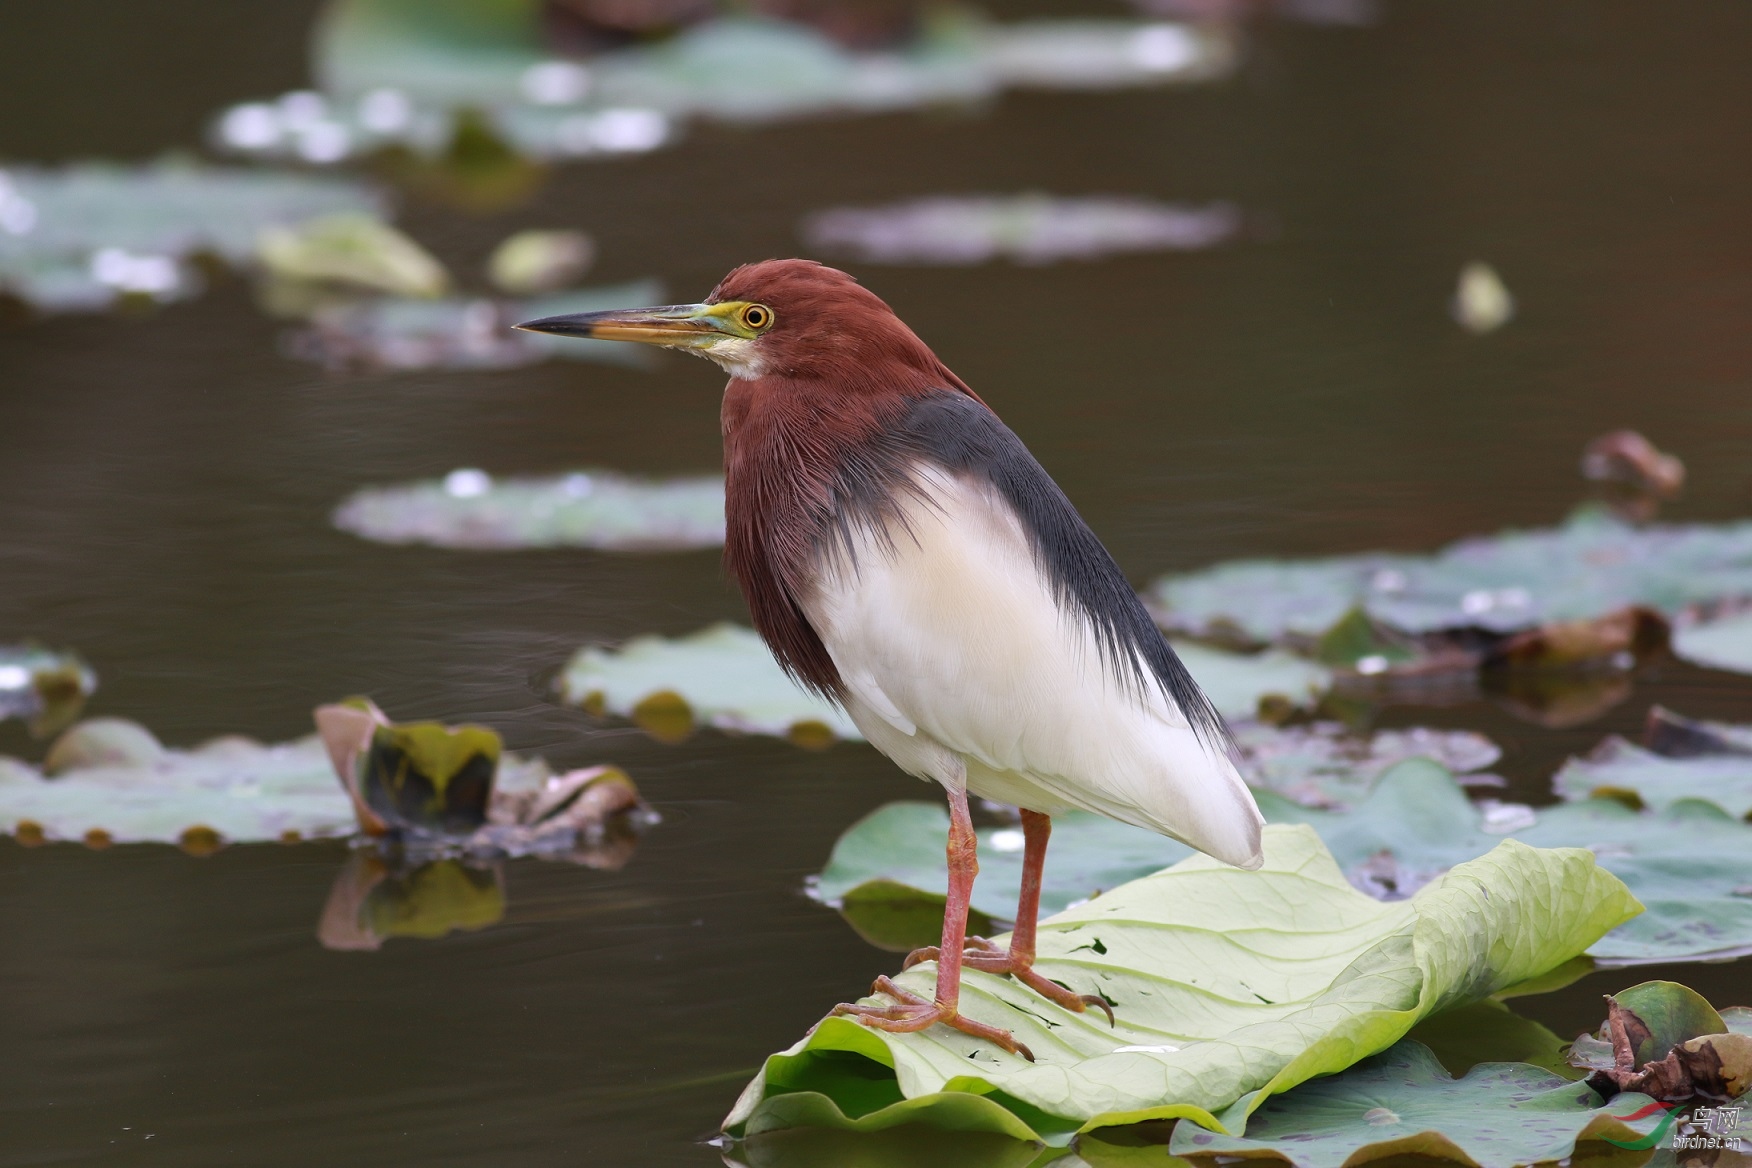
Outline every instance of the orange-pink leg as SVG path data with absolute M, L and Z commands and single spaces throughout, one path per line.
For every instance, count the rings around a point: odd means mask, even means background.
M 1021 893 L 1010 945 L 1007 952 L 982 937 L 965 938 L 960 964 L 986 972 L 1010 975 L 1064 1009 L 1080 1013 L 1090 1006 L 1104 1011 L 1112 1025 L 1115 1017 L 1108 1002 L 1099 996 L 1077 994 L 1035 972 L 1037 926 L 1044 861 L 1051 830 L 1050 816 L 1024 809 L 1021 814 L 1024 831 L 1025 847 Z M 943 946 L 916 950 L 906 959 L 905 968 L 926 960 L 939 960 L 949 944 L 947 928 Z
M 934 1002 L 903 989 L 885 975 L 876 980 L 872 992 L 889 996 L 897 1002 L 893 1006 L 835 1005 L 832 1014 L 854 1017 L 865 1026 L 892 1032 L 915 1032 L 941 1022 L 1033 1061 L 1032 1053 L 1005 1030 L 966 1018 L 958 1012 L 959 990 L 968 911 L 973 883 L 978 870 L 976 839 L 964 790 L 948 789 L 951 823 L 947 850 L 949 886 L 940 951 L 953 956 L 939 962 Z

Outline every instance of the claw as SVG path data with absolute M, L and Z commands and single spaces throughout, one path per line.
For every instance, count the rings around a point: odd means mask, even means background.
M 1082 1013 L 1089 1008 L 1099 1009 L 1106 1015 L 1111 1026 L 1117 1025 L 1113 1009 L 1105 999 L 1095 995 L 1078 994 L 1035 972 L 1031 961 L 1019 966 L 1013 954 L 985 938 L 969 937 L 963 950 L 963 966 L 989 973 L 1012 976 L 1042 996 L 1071 1012 Z M 931 946 L 912 951 L 903 962 L 903 971 L 923 962 L 938 960 L 941 954 L 940 946 Z
M 1034 1057 L 1027 1046 L 1016 1041 L 1010 1032 L 962 1016 L 952 1007 L 929 1001 L 900 987 L 885 975 L 873 984 L 872 991 L 896 999 L 897 1004 L 890 1006 L 867 1005 L 843 1003 L 835 1006 L 831 1013 L 835 1016 L 850 1016 L 866 1027 L 896 1033 L 910 1033 L 924 1030 L 940 1022 L 1034 1062 Z

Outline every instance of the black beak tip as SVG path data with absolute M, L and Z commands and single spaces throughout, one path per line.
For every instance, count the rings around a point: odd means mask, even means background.
M 511 326 L 518 330 L 562 336 L 589 337 L 591 329 L 588 322 L 581 321 L 575 316 L 561 316 L 548 317 L 519 323 Z

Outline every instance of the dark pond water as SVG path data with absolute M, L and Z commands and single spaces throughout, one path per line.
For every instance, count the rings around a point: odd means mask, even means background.
M 506 920 L 481 932 L 344 954 L 319 947 L 314 925 L 347 850 L 339 845 L 234 847 L 204 860 L 159 847 L 0 849 L 0 1164 L 714 1164 L 707 1137 L 759 1060 L 894 963 L 799 893 L 841 829 L 884 801 L 931 794 L 863 746 L 818 752 L 706 733 L 673 747 L 554 704 L 549 678 L 579 644 L 743 616 L 712 555 L 468 554 L 368 545 L 327 527 L 330 506 L 357 486 L 475 466 L 510 473 L 599 465 L 652 474 L 716 468 L 718 372 L 678 356 L 647 372 L 564 364 L 508 373 L 331 377 L 280 356 L 277 332 L 235 284 L 147 318 L 61 318 L 0 331 L 0 636 L 79 646 L 104 679 L 92 711 L 137 719 L 177 746 L 234 731 L 276 741 L 305 733 L 312 704 L 364 691 L 394 716 L 478 720 L 560 765 L 616 760 L 665 817 L 618 873 L 523 861 L 506 866 Z M 796 251 L 795 223 L 818 207 L 939 192 L 1041 190 L 1238 201 L 1255 225 L 1250 240 L 1218 251 L 1036 268 L 858 270 L 1029 442 L 1136 580 L 1237 555 L 1430 548 L 1461 534 L 1556 520 L 1580 496 L 1579 447 L 1605 428 L 1634 426 L 1686 459 L 1693 478 L 1673 517 L 1723 519 L 1752 511 L 1751 10 L 1734 2 L 1389 3 L 1373 29 L 1258 26 L 1237 76 L 1200 89 L 1009 96 L 980 116 L 898 116 L 738 130 L 700 126 L 681 147 L 634 160 L 561 169 L 528 207 L 483 219 L 416 202 L 402 222 L 458 269 L 472 269 L 512 226 L 579 224 L 599 237 L 602 281 L 654 275 L 691 300 L 735 262 Z M 309 3 L 63 3 L 0 9 L 0 159 L 141 158 L 196 143 L 213 109 L 302 84 Z M 1382 723 L 1475 726 L 1502 742 L 1514 794 L 1539 801 L 1562 757 L 1637 726 L 1655 700 L 1694 715 L 1752 720 L 1752 683 L 1667 662 L 1646 668 L 1629 698 L 1584 726 L 1552 731 L 1486 704 L 1383 713 Z M 1486 339 L 1461 333 L 1444 311 L 1458 267 L 1475 256 L 1493 262 L 1521 301 L 1520 318 Z M 1598 994 L 1642 978 L 1621 970 L 1516 1007 L 1568 1035 L 1598 1021 Z M 1678 972 L 1719 1002 L 1751 998 L 1744 963 Z M 11 723 L 0 753 L 41 751 Z

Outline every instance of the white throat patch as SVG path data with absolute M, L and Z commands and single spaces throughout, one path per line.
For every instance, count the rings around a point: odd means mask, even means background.
M 754 339 L 728 337 L 716 341 L 708 347 L 696 350 L 728 372 L 734 379 L 756 379 L 764 373 L 764 363 L 758 358 Z

